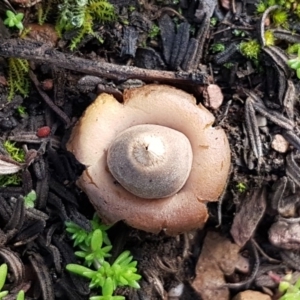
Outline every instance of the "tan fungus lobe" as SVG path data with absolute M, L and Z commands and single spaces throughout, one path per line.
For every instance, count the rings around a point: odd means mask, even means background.
M 99 215 L 105 223 L 112 224 L 121 220 L 133 227 L 150 232 L 157 233 L 163 230 L 168 234 L 172 235 L 202 227 L 208 218 L 206 202 L 211 201 L 217 201 L 225 186 L 230 166 L 230 151 L 228 141 L 222 129 L 212 127 L 214 116 L 200 104 L 197 107 L 195 98 L 190 94 L 169 86 L 152 84 L 138 88 L 124 91 L 124 104 L 119 103 L 113 96 L 104 93 L 100 95 L 87 109 L 73 130 L 67 147 L 86 168 L 82 175 L 77 182 L 79 186 L 88 196 Z M 153 131 L 166 127 L 172 129 L 175 133 L 162 134 L 163 138 L 155 139 L 153 150 L 155 155 L 159 155 L 163 152 L 170 153 L 175 152 L 174 158 L 168 159 L 175 165 L 169 169 L 175 169 L 179 163 L 178 170 L 184 169 L 183 174 L 184 179 L 177 181 L 176 172 L 172 175 L 175 179 L 170 180 L 176 187 L 171 196 L 167 190 L 159 199 L 148 199 L 142 198 L 129 192 L 130 187 L 125 189 L 112 175 L 116 171 L 109 165 L 108 150 L 113 148 L 114 140 L 126 130 L 136 130 L 137 125 L 158 125 Z M 165 185 L 168 191 L 171 172 L 167 171 L 167 175 L 160 177 L 168 179 L 161 186 Z M 130 168 L 125 169 L 120 178 L 128 174 L 133 174 Z M 191 165 L 189 167 L 190 154 L 189 146 L 193 155 Z M 117 150 L 122 156 L 127 156 L 126 151 L 122 154 Z M 159 168 L 152 174 L 159 174 Z M 151 175 L 151 179 L 156 178 Z

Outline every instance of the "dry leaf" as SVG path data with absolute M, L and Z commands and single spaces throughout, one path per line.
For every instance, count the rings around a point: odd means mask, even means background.
M 0 175 L 3 175 L 12 174 L 16 173 L 22 169 L 23 165 L 6 156 L 2 155 L 0 155 Z

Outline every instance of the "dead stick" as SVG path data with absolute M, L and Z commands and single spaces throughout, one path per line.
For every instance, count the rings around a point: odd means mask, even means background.
M 69 128 L 71 124 L 71 121 L 69 117 L 57 106 L 56 106 L 48 95 L 48 94 L 43 91 L 40 86 L 40 84 L 37 78 L 33 72 L 31 71 L 29 71 L 29 75 L 39 93 L 45 102 L 61 119 L 65 122 L 66 128 Z
M 20 39 L 0 39 L 0 56 L 9 57 L 15 57 L 30 60 L 35 62 L 51 64 L 59 67 L 87 74 L 105 78 L 117 80 L 140 79 L 149 82 L 155 81 L 167 83 L 196 85 L 199 84 L 208 84 L 208 77 L 207 73 L 201 72 L 195 72 L 191 73 L 178 71 L 178 72 L 145 69 L 129 66 L 118 65 L 104 62 L 94 61 L 77 57 L 72 54 L 68 54 L 57 51 L 47 44 L 43 44 L 38 42 Z

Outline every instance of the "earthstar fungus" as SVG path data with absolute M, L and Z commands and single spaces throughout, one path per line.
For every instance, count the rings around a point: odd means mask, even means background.
M 230 151 L 228 141 L 223 129 L 212 127 L 214 116 L 200 104 L 196 106 L 196 100 L 191 94 L 169 86 L 152 84 L 124 91 L 124 103 L 119 103 L 113 96 L 103 93 L 90 105 L 73 129 L 67 148 L 86 168 L 77 183 L 88 196 L 97 212 L 104 222 L 111 224 L 122 220 L 133 227 L 150 232 L 157 233 L 162 230 L 171 235 L 202 227 L 208 218 L 206 203 L 210 201 L 217 201 L 224 188 L 228 176 L 230 164 Z

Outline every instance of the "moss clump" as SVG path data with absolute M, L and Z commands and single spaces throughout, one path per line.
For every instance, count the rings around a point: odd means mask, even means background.
M 59 13 L 58 19 L 56 25 L 56 30 L 61 37 L 64 32 L 72 30 L 77 29 L 77 33 L 75 37 L 71 39 L 70 49 L 73 50 L 76 48 L 85 35 L 91 35 L 97 38 L 101 42 L 103 42 L 102 37 L 95 33 L 93 28 L 96 21 L 100 22 L 104 22 L 111 21 L 115 19 L 115 13 L 113 5 L 105 0 L 64 0 L 62 4 L 58 5 Z
M 241 42 L 240 47 L 240 51 L 245 57 L 256 60 L 258 59 L 258 56 L 260 52 L 260 46 L 257 40 L 248 40 L 250 41 Z
M 8 96 L 8 101 L 11 101 L 16 94 L 17 93 L 19 93 L 25 97 L 27 97 L 29 93 L 29 87 L 30 85 L 28 73 L 29 73 L 29 62 L 26 60 L 12 57 L 8 59 L 8 85 L 9 89 Z

